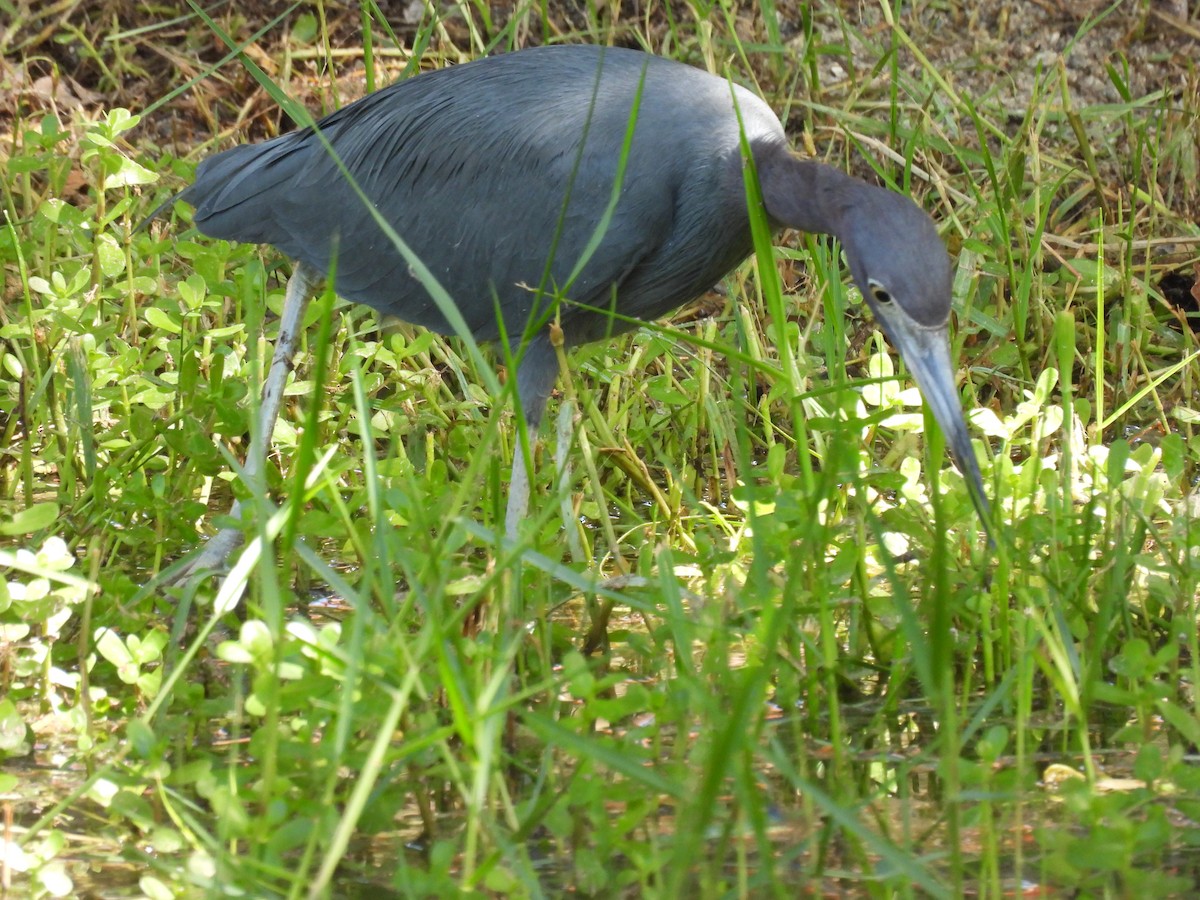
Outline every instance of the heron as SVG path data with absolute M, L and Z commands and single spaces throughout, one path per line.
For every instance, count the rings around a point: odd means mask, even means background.
M 307 301 L 326 277 L 341 297 L 441 333 L 466 332 L 477 341 L 504 341 L 516 365 L 516 394 L 531 447 L 560 369 L 548 319 L 554 317 L 566 347 L 607 338 L 664 315 L 710 289 L 753 252 L 742 145 L 748 146 L 769 226 L 832 235 L 840 242 L 851 275 L 883 331 L 907 363 L 964 477 L 986 531 L 990 510 L 957 392 L 948 336 L 952 273 L 949 254 L 930 217 L 910 198 L 793 153 L 779 119 L 759 95 L 723 77 L 639 50 L 558 44 L 520 50 L 420 74 L 367 95 L 306 127 L 260 143 L 240 145 L 202 160 L 192 183 L 152 214 L 181 199 L 193 206 L 195 229 L 212 238 L 271 245 L 295 260 L 245 474 L 254 478 L 263 466 Z M 516 440 L 504 530 L 515 538 L 529 499 L 528 462 Z M 188 566 L 191 573 L 218 567 L 240 542 L 240 530 L 225 529 Z M 453 310 L 436 300 L 414 256 L 452 299 Z

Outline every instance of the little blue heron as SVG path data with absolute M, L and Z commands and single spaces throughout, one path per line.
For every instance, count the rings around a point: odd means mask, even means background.
M 517 364 L 517 395 L 532 440 L 559 370 L 546 323 L 555 305 L 566 346 L 598 340 L 660 316 L 709 290 L 753 251 L 740 138 L 749 143 L 769 223 L 838 237 L 855 281 L 884 331 L 908 365 L 943 431 L 986 527 L 988 504 L 957 394 L 948 341 L 952 264 L 931 219 L 910 199 L 792 154 L 779 120 L 762 99 L 727 80 L 686 65 L 638 51 L 587 46 L 554 46 L 523 50 L 419 75 L 366 96 L 306 128 L 257 144 L 236 147 L 203 160 L 192 184 L 175 197 L 195 206 L 194 226 L 210 237 L 272 245 L 296 260 L 261 408 L 258 441 L 247 456 L 246 473 L 258 474 L 275 421 L 305 304 L 317 283 L 331 271 L 340 296 L 445 334 L 456 330 L 375 216 L 386 221 L 443 286 L 475 340 L 506 339 Z M 525 454 L 516 442 L 505 529 L 514 536 L 529 499 Z M 240 540 L 240 533 L 226 530 L 213 539 L 190 571 L 220 564 Z

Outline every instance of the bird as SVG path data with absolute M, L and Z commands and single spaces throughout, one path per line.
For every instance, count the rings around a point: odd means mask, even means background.
M 273 246 L 295 261 L 260 413 L 260 426 L 243 471 L 252 478 L 261 470 L 307 301 L 326 277 L 341 297 L 438 332 L 468 334 L 476 341 L 500 341 L 516 366 L 517 396 L 531 447 L 559 371 L 550 320 L 555 320 L 565 347 L 606 339 L 664 315 L 712 288 L 753 252 L 745 169 L 751 161 L 769 226 L 832 235 L 840 242 L 851 275 L 882 330 L 906 362 L 961 468 L 985 531 L 990 529 L 990 508 L 958 396 L 949 345 L 952 264 L 932 219 L 911 198 L 792 152 L 780 120 L 761 97 L 727 78 L 638 49 L 562 44 L 521 49 L 420 74 L 362 97 L 311 125 L 263 142 L 236 146 L 201 160 L 192 183 L 149 215 L 148 220 L 178 200 L 193 206 L 193 227 L 208 237 Z M 516 442 L 505 522 L 506 536 L 515 538 L 529 503 L 529 476 L 521 441 Z M 241 540 L 235 528 L 212 538 L 189 570 L 216 568 Z M 444 290 L 440 303 L 428 275 Z

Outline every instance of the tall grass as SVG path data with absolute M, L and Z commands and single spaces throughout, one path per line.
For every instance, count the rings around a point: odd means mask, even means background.
M 237 478 L 288 270 L 273 250 L 200 239 L 181 208 L 174 225 L 131 234 L 141 215 L 183 182 L 204 150 L 172 158 L 120 110 L 69 117 L 21 111 L 7 147 L 0 249 L 8 286 L 0 313 L 0 641 L 1 802 L 11 811 L 6 876 L 28 896 L 129 888 L 150 895 L 342 896 L 387 887 L 402 895 L 788 896 L 830 890 L 868 896 L 998 896 L 1033 886 L 1092 895 L 1185 895 L 1195 887 L 1197 612 L 1197 530 L 1193 525 L 1195 335 L 1159 287 L 1165 269 L 1188 271 L 1200 249 L 1192 196 L 1170 172 L 1195 162 L 1186 137 L 1200 113 L 1194 78 L 1177 92 L 1134 97 L 1116 57 L 1108 75 L 1124 92 L 1119 104 L 1080 105 L 1056 68 L 1043 71 L 1020 114 L 949 80 L 923 38 L 939 13 L 840 9 L 690 4 L 631 17 L 623 7 L 590 5 L 577 21 L 546 5 L 459 4 L 401 34 L 365 2 L 360 58 L 337 54 L 344 13 L 327 6 L 291 18 L 291 39 L 260 36 L 285 94 L 320 60 L 333 98 L 337 73 L 361 65 L 368 85 L 425 66 L 552 39 L 637 44 L 756 85 L 816 155 L 911 193 L 938 219 L 957 259 L 955 353 L 999 526 L 993 548 L 978 528 L 968 493 L 825 238 L 760 235 L 756 255 L 711 296 L 629 337 L 576 350 L 535 449 L 535 502 L 517 546 L 500 541 L 508 466 L 518 431 L 497 392 L 497 358 L 326 297 L 315 304 L 262 486 Z M 248 542 L 225 579 L 167 588 L 158 577 L 216 526 L 233 495 L 245 498 Z M 236 46 L 257 31 L 227 11 L 184 21 L 193 41 L 225 31 Z M 235 108 L 211 72 L 191 88 L 222 119 Z M 134 64 L 89 36 L 116 81 Z M 1109 190 L 1111 172 L 1129 175 L 1136 191 Z M 234 53 L 219 73 L 243 72 Z

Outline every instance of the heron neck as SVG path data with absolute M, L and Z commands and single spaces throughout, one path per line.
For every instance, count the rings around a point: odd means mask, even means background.
M 855 189 L 863 183 L 828 165 L 799 158 L 784 144 L 774 143 L 755 148 L 755 164 L 767 213 L 779 224 L 807 232 L 840 236 L 842 212 L 847 206 Z

